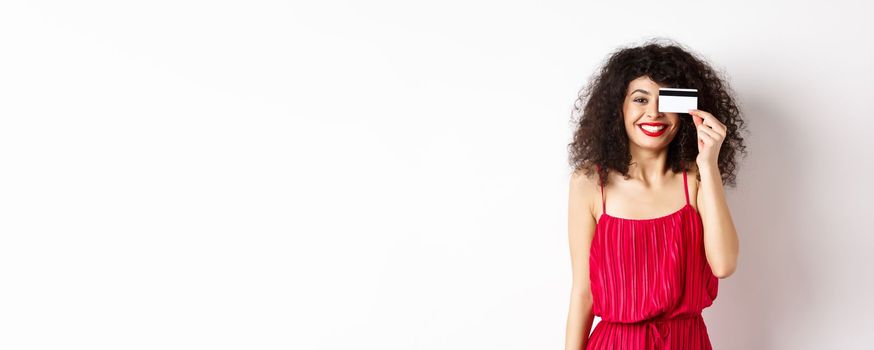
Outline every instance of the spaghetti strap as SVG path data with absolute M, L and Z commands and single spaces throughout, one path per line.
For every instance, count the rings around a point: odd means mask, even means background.
M 596 168 L 598 171 L 599 186 L 601 191 L 602 203 L 602 214 L 606 213 L 606 205 L 604 196 L 604 192 L 603 185 L 600 175 L 600 166 L 596 164 Z
M 688 189 L 687 180 L 686 170 L 684 168 L 683 171 L 684 189 L 686 200 L 686 204 L 688 205 L 690 204 L 689 197 Z

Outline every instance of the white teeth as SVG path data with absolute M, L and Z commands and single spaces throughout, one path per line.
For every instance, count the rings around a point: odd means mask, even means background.
M 641 125 L 642 128 L 648 131 L 653 132 L 657 132 L 665 128 L 666 126 L 664 125 L 656 127 L 657 126 Z

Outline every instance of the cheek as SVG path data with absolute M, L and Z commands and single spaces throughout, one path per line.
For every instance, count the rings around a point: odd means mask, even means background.
M 637 135 L 637 130 L 638 126 L 634 125 L 634 123 L 632 122 L 630 122 L 626 124 L 626 133 L 629 138 L 634 137 Z
M 624 110 L 624 121 L 626 125 L 633 124 L 638 117 L 638 115 L 639 115 L 637 110 L 633 108 L 628 108 Z

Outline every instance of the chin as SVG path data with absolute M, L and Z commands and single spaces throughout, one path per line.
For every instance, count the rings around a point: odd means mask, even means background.
M 651 140 L 647 140 L 642 142 L 638 141 L 632 141 L 633 144 L 638 148 L 646 150 L 655 151 L 660 151 L 668 148 L 670 142 L 666 143 L 656 142 Z

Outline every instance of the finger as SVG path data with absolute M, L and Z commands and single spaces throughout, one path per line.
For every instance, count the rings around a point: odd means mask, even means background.
M 696 115 L 703 118 L 711 117 L 713 115 L 708 112 L 698 109 L 689 109 L 689 114 Z
M 702 121 L 702 123 L 714 130 L 722 130 L 726 129 L 725 125 L 720 122 L 714 117 L 712 115 Z
M 707 123 L 706 119 L 702 124 L 705 128 L 707 130 L 712 131 L 717 134 L 723 137 L 725 136 L 725 132 L 724 127 L 719 126 L 715 126 Z
M 726 135 L 727 127 L 723 124 L 714 116 L 708 112 L 696 109 L 690 109 L 689 111 L 694 117 L 698 117 L 702 119 L 702 124 L 703 124 L 713 130 L 717 131 L 722 135 Z
M 690 109 L 688 114 L 692 115 L 693 121 L 694 121 L 696 126 L 699 126 L 706 125 L 707 117 L 707 116 L 700 112 L 702 112 L 702 111 L 695 109 Z
M 702 110 L 694 109 L 690 109 L 688 113 L 701 118 L 704 119 L 705 122 L 707 122 L 711 119 L 715 119 L 711 113 Z
M 704 120 L 704 124 L 711 126 L 715 129 L 720 128 L 725 128 L 725 125 L 720 122 L 714 115 L 708 112 L 701 110 L 695 109 L 691 109 L 689 113 L 700 117 Z
M 727 131 L 725 127 L 723 126 L 718 126 L 711 129 L 722 137 L 720 138 L 725 138 L 727 133 L 725 132 Z
M 700 128 L 698 132 L 698 138 L 704 142 L 705 144 L 710 145 L 714 143 L 716 141 L 713 135 L 709 134 L 713 131 L 708 131 L 708 130 L 704 128 Z
M 699 128 L 699 131 L 704 133 L 709 137 L 716 141 L 721 140 L 723 135 L 719 134 L 716 130 L 711 129 L 711 128 L 703 126 Z

